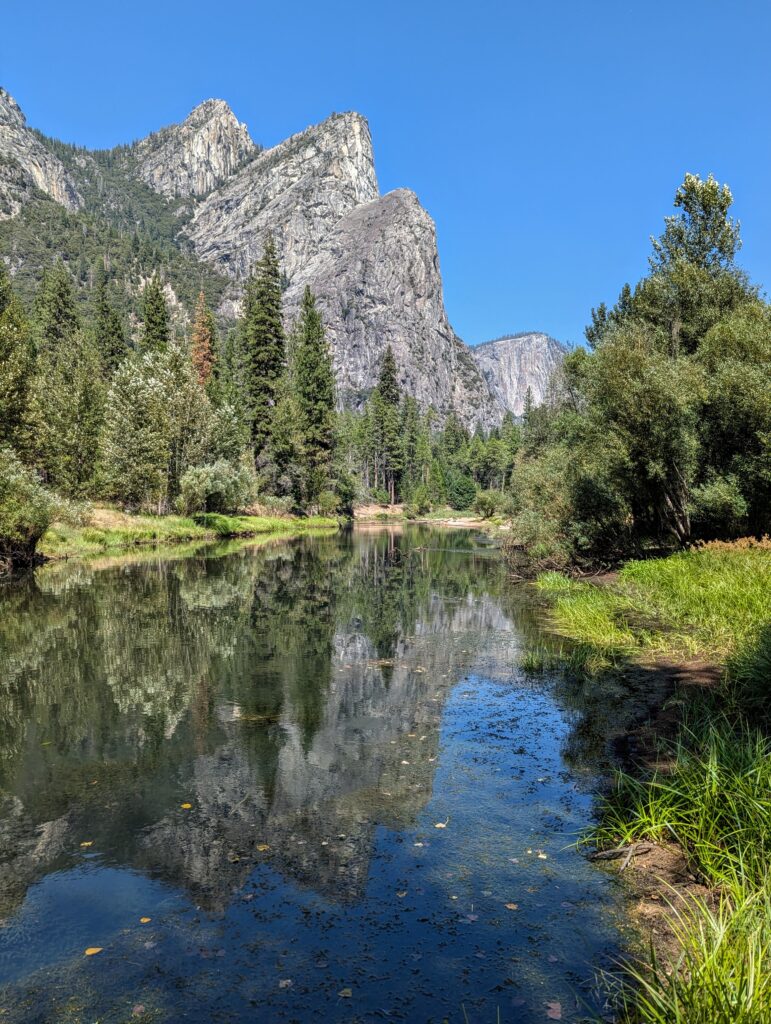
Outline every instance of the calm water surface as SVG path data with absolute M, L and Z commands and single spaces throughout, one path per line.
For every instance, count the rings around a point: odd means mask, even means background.
M 517 668 L 518 657 L 539 636 L 526 592 L 508 585 L 496 553 L 473 534 L 414 529 L 377 530 L 261 548 L 209 549 L 187 558 L 150 556 L 110 566 L 61 562 L 0 593 L 0 1021 L 61 1022 L 186 1021 L 465 1021 L 542 1022 L 559 1002 L 563 1021 L 583 1021 L 602 1008 L 593 989 L 594 969 L 618 951 L 615 883 L 570 847 L 575 833 L 591 819 L 592 786 L 610 701 L 558 678 L 529 678 Z

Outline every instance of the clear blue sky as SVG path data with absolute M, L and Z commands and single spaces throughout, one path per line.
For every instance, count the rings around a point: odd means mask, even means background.
M 771 288 L 771 7 L 768 0 L 681 2 L 674 0 L 568 0 L 489 3 L 315 0 L 311 2 L 134 0 L 130 3 L 4 0 L 0 44 L 0 82 L 17 98 L 32 125 L 70 142 L 103 147 L 130 140 L 183 117 L 205 97 L 224 97 L 258 142 L 268 146 L 337 110 L 356 109 L 370 118 L 381 190 L 412 187 L 437 223 L 447 308 L 456 330 L 471 344 L 517 330 L 545 330 L 566 341 L 579 341 L 592 305 L 615 298 L 622 284 L 644 273 L 650 233 L 658 233 L 683 172 L 712 173 L 732 186 L 745 242 L 741 260 L 754 279 Z

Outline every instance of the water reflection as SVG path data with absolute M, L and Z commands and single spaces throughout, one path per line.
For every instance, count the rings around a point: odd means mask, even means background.
M 533 948 L 547 908 L 564 919 L 566 892 L 594 907 L 586 924 L 598 952 L 611 942 L 609 926 L 595 916 L 610 899 L 605 883 L 565 847 L 565 834 L 587 817 L 588 809 L 563 755 L 579 720 L 566 704 L 514 675 L 516 652 L 537 627 L 527 599 L 507 585 L 500 561 L 472 536 L 417 529 L 336 536 L 222 555 L 214 549 L 183 560 L 152 558 L 103 570 L 83 564 L 58 564 L 2 594 L 0 716 L 0 918 L 0 974 L 11 1015 L 28 1020 L 123 1019 L 139 985 L 153 1019 L 177 1019 L 168 1007 L 185 1005 L 185 1020 L 245 1019 L 255 998 L 277 1018 L 305 1020 L 333 1006 L 332 1020 L 376 1013 L 378 999 L 391 999 L 389 1013 L 412 1019 L 459 1013 L 462 996 L 483 1008 L 518 1006 L 516 1020 L 542 1019 L 536 993 L 566 991 L 565 1019 L 570 1019 L 571 986 L 588 984 L 591 974 L 581 950 L 581 968 L 545 968 L 539 958 L 512 974 L 512 949 Z M 349 1014 L 320 963 L 330 965 L 330 938 L 340 927 L 361 977 L 359 1004 Z M 154 946 L 129 928 L 145 902 L 166 908 L 149 916 L 164 927 L 166 973 L 159 979 Z M 531 896 L 520 934 L 506 905 L 525 880 Z M 88 972 L 81 948 L 98 940 L 104 947 L 101 983 Z M 553 846 L 554 876 L 526 850 L 536 842 Z M 275 978 L 293 945 L 305 949 L 290 978 Z M 207 985 L 198 959 L 191 984 L 189 956 L 220 958 Z M 420 991 L 404 1002 L 405 974 L 420 978 Z M 434 805 L 444 806 L 446 830 L 425 818 Z M 76 1000 L 71 1007 L 51 992 L 51 977 Z M 518 859 L 533 863 L 514 881 L 503 881 Z M 416 960 L 409 962 L 396 934 L 408 937 Z M 260 980 L 241 981 L 260 964 Z M 573 763 L 586 752 L 573 742 Z

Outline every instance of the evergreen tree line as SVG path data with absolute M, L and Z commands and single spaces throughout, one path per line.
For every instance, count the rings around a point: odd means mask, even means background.
M 189 331 L 175 329 L 159 274 L 145 283 L 139 336 L 130 339 L 110 299 L 105 274 L 96 275 L 86 316 L 77 300 L 74 280 L 62 260 L 46 269 L 30 309 L 25 308 L 0 260 L 0 446 L 7 462 L 10 457 L 33 470 L 49 488 L 68 498 L 107 498 L 133 508 L 157 511 L 227 511 L 246 507 L 258 497 L 273 499 L 283 508 L 332 510 L 349 497 L 335 478 L 335 397 L 331 358 L 314 296 L 306 289 L 299 315 L 287 339 L 282 322 L 280 267 L 271 237 L 246 286 L 243 315 L 227 336 L 219 338 L 214 317 L 201 291 Z
M 649 273 L 633 288 L 625 285 L 615 306 L 594 308 L 586 334 L 588 348 L 577 349 L 566 358 L 549 402 L 526 415 L 510 488 L 514 514 L 512 537 L 538 559 L 558 563 L 619 559 L 652 548 L 681 546 L 701 538 L 727 538 L 771 532 L 771 310 L 735 260 L 740 246 L 739 226 L 728 214 L 733 200 L 728 186 L 687 174 L 675 197 L 676 214 L 666 218 L 663 235 L 653 239 Z
M 416 399 L 400 387 L 396 362 L 389 346 L 383 357 L 378 382 L 362 412 L 341 413 L 339 431 L 341 460 L 351 478 L 357 481 L 360 495 L 382 503 L 405 502 L 409 514 L 424 514 L 436 506 L 449 506 L 458 510 L 466 510 L 474 506 L 487 517 L 497 511 L 504 514 L 510 502 L 508 491 L 522 431 L 509 414 L 500 427 L 484 434 L 480 429 L 472 435 L 453 413 L 442 423 L 433 408 L 422 413 Z

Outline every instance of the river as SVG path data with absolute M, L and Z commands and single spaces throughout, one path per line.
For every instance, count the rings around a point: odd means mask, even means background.
M 440 1021 L 477 1023 L 593 1020 L 604 1008 L 594 977 L 620 950 L 621 893 L 612 876 L 589 863 L 573 846 L 577 833 L 589 823 L 612 699 L 557 674 L 529 677 L 518 665 L 524 650 L 543 639 L 528 590 L 508 582 L 500 557 L 483 535 L 419 527 L 366 529 L 278 544 L 202 548 L 192 554 L 149 552 L 121 560 L 54 563 L 0 592 L 0 1016 L 1 1022 Z

